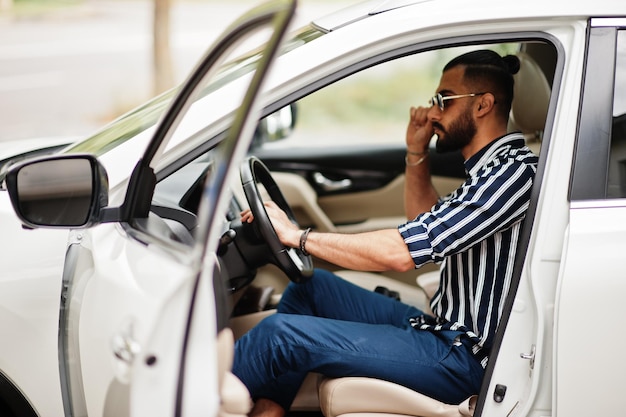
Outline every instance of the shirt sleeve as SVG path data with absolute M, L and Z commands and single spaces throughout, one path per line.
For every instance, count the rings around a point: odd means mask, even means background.
M 529 204 L 530 194 L 535 170 L 531 165 L 518 161 L 512 160 L 502 164 L 496 163 L 486 167 L 477 176 L 467 179 L 460 188 L 436 204 L 431 210 L 420 215 L 415 219 L 397 227 L 405 242 L 417 268 L 429 262 L 440 263 L 446 257 L 463 251 L 495 233 L 510 227 L 523 219 Z

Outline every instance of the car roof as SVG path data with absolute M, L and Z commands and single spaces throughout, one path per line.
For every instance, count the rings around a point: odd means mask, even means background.
M 432 14 L 445 14 L 450 21 L 469 21 L 499 18 L 504 19 L 579 17 L 626 17 L 626 2 L 611 0 L 552 0 L 548 1 L 542 0 L 507 1 L 497 0 L 475 0 L 471 2 L 464 0 L 368 0 L 347 7 L 324 17 L 315 20 L 311 23 L 319 29 L 328 32 L 333 31 L 361 20 L 402 8 L 402 13 L 419 19 Z

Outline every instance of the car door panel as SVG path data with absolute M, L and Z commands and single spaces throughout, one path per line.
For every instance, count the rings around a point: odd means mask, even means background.
M 296 175 L 305 181 L 289 180 L 284 176 L 277 175 L 282 191 L 289 190 L 290 202 L 301 225 L 311 225 L 322 230 L 337 230 L 355 232 L 396 226 L 405 220 L 403 199 L 404 191 L 404 159 L 406 151 L 403 145 L 376 145 L 372 146 L 354 146 L 315 148 L 267 149 L 253 151 L 274 172 Z M 457 153 L 443 154 L 431 153 L 431 171 L 433 175 L 433 183 L 440 195 L 445 195 L 457 188 L 465 177 L 461 156 Z M 336 188 L 323 187 L 322 178 L 336 184 Z
M 254 9 L 235 22 L 200 62 L 161 120 L 149 145 L 128 179 L 128 187 L 117 186 L 111 193 L 112 201 L 124 201 L 119 207 L 108 207 L 109 196 L 106 172 L 101 164 L 91 164 L 93 158 L 84 157 L 80 162 L 90 169 L 76 176 L 98 184 L 98 198 L 92 198 L 87 207 L 84 223 L 68 223 L 77 227 L 89 225 L 90 229 L 72 231 L 65 268 L 60 339 L 65 415 L 114 416 L 154 416 L 207 415 L 219 408 L 220 394 L 217 375 L 213 371 L 219 358 L 216 346 L 219 322 L 216 295 L 210 280 L 220 279 L 215 256 L 225 217 L 224 201 L 231 196 L 226 181 L 239 166 L 237 159 L 244 156 L 258 112 L 257 97 L 266 74 L 295 11 L 295 2 L 285 0 L 266 4 Z M 202 93 L 212 79 L 212 70 L 243 42 L 260 31 L 269 36 L 265 46 L 237 80 L 242 87 L 242 103 L 232 115 L 228 136 L 210 145 L 220 147 L 214 159 L 215 171 L 209 176 L 201 206 L 202 210 L 193 242 L 181 243 L 164 219 L 151 212 L 158 170 L 171 160 L 180 168 L 189 162 L 183 158 L 179 161 L 169 153 L 168 141 L 176 135 L 191 134 L 193 139 L 203 139 L 202 132 L 177 131 L 178 126 L 184 126 L 206 102 Z M 51 221 L 50 226 L 68 227 L 66 223 Z
M 149 351 L 145 350 L 149 336 L 159 324 L 155 319 L 164 308 L 171 296 L 191 273 L 191 268 L 184 268 L 190 262 L 181 262 L 180 257 L 168 255 L 136 240 L 127 240 L 124 233 L 115 226 L 108 224 L 95 227 L 90 235 L 73 231 L 72 240 L 81 244 L 72 246 L 66 262 L 65 293 L 68 303 L 63 310 L 61 327 L 65 370 L 64 374 L 69 383 L 69 392 L 64 396 L 66 412 L 70 415 L 131 415 L 129 409 L 121 406 L 128 403 L 130 374 L 137 362 L 146 367 L 145 355 L 158 358 L 161 371 L 170 364 L 175 372 L 178 363 L 173 355 L 171 360 L 156 350 Z M 179 325 L 170 329 L 173 338 L 183 328 L 187 317 L 184 303 L 178 314 Z M 141 268 L 141 273 L 127 274 L 136 269 Z M 164 389 L 159 398 L 169 394 Z M 152 388 L 158 392 L 157 384 L 152 383 Z M 160 385 L 169 386 L 169 382 L 163 381 Z M 176 392 L 169 391 L 170 398 Z M 128 280 L 129 276 L 139 278 Z
M 626 205 L 623 199 L 610 202 L 577 203 L 570 211 L 570 221 L 559 279 L 560 283 L 556 315 L 555 350 L 556 376 L 558 382 L 555 392 L 558 416 L 598 414 L 607 415 L 621 407 L 620 387 L 626 367 L 623 361 L 617 360 L 622 354 L 623 337 L 614 332 L 611 318 L 623 316 L 623 257 L 626 250 L 626 243 L 623 238 L 626 231 Z M 569 398 L 594 398 L 591 402 L 574 403 Z M 602 355 L 597 354 L 598 346 L 602 346 Z M 580 329 L 584 329 L 583 336 Z M 587 360 L 580 358 L 594 358 Z
M 623 361 L 616 359 L 622 356 L 623 336 L 613 328 L 613 320 L 624 315 L 624 276 L 623 259 L 626 248 L 626 178 L 623 171 L 626 136 L 623 124 L 626 107 L 623 100 L 626 83 L 626 31 L 622 27 L 615 27 L 615 21 L 594 18 L 588 29 L 587 50 L 574 163 L 571 176 L 569 219 L 568 229 L 564 237 L 564 246 L 555 307 L 555 378 L 558 382 L 555 386 L 555 408 L 558 416 L 597 414 L 602 415 L 611 414 L 622 407 L 621 391 L 622 377 L 626 369 Z M 594 401 L 574 402 L 572 398 L 588 398 Z

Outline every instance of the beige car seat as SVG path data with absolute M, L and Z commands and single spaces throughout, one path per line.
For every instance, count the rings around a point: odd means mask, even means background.
M 527 144 L 532 148 L 534 144 L 538 144 L 542 139 L 550 100 L 551 88 L 548 81 L 539 65 L 528 54 L 521 52 L 516 54 L 520 60 L 520 71 L 515 75 L 514 96 L 509 122 L 509 130 L 519 130 L 523 132 L 526 139 Z M 538 153 L 538 148 L 533 150 Z

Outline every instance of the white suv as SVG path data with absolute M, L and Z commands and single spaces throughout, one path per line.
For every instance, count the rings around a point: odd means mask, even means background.
M 63 272 L 53 286 L 35 287 L 26 276 L 0 280 L 3 323 L 18 315 L 0 349 L 0 412 L 16 416 L 217 416 L 246 415 L 249 404 L 248 393 L 229 371 L 233 339 L 270 313 L 288 277 L 296 282 L 314 266 L 338 268 L 276 245 L 271 229 L 249 230 L 238 222 L 238 210 L 265 197 L 258 180 L 276 201 L 282 198 L 299 225 L 325 231 L 356 232 L 398 225 L 403 215 L 404 130 L 409 106 L 428 102 L 445 61 L 470 48 L 486 48 L 519 55 L 522 65 L 517 79 L 510 129 L 521 130 L 540 160 L 509 293 L 476 408 L 465 411 L 378 381 L 347 381 L 343 388 L 330 393 L 327 381 L 317 386 L 316 376 L 303 386 L 290 412 L 324 413 L 328 417 L 350 414 L 438 415 L 432 410 L 487 416 L 566 416 L 617 415 L 622 412 L 621 389 L 626 362 L 621 360 L 623 342 L 617 325 L 626 312 L 623 262 L 626 242 L 626 5 L 616 0 L 503 2 L 492 0 L 367 1 L 318 20 L 282 39 L 295 7 L 288 1 L 275 2 L 248 13 L 217 41 L 182 88 L 159 97 L 60 153 L 16 164 L 5 178 L 16 211 L 28 228 L 51 227 L 69 230 L 65 255 Z M 433 269 L 409 274 L 361 274 L 337 271 L 361 286 L 383 286 L 425 309 Z M 464 175 L 460 155 L 437 155 L 432 163 L 433 181 L 442 195 L 458 186 Z M 264 46 L 242 54 L 235 48 L 245 40 L 257 45 L 265 40 Z M 30 358 L 46 364 L 36 368 L 26 361 Z

